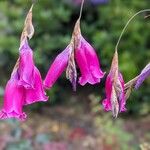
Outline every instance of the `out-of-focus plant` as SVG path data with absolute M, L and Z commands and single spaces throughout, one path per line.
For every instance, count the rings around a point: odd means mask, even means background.
M 94 95 L 90 95 L 91 103 L 90 102 L 92 109 L 91 111 L 95 117 L 93 124 L 94 124 L 97 129 L 97 131 L 96 132 L 101 135 L 102 145 L 102 149 L 118 149 L 127 150 L 129 149 L 136 150 L 140 147 L 137 145 L 137 146 L 130 144 L 132 145 L 128 144 L 133 142 L 131 141 L 134 141 L 134 138 L 132 134 L 126 131 L 123 122 L 123 120 L 119 119 L 110 119 L 111 117 L 111 113 L 108 113 L 102 116 L 101 109 L 102 111 L 102 107 L 99 107 L 99 103 L 100 103 L 99 99 L 100 98 Z

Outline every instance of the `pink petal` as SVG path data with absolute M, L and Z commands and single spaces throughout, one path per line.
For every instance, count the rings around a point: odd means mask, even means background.
M 78 47 L 75 51 L 75 57 L 78 65 L 80 69 L 81 75 L 80 79 L 79 77 L 79 82 L 81 85 L 85 85 L 87 83 L 94 84 L 99 83 L 101 78 L 103 78 L 104 74 L 100 68 L 100 64 L 96 53 L 92 46 L 82 37 L 81 36 L 81 40 L 80 43 Z
M 19 75 L 19 79 L 18 84 L 26 89 L 26 97 L 24 103 L 24 105 L 26 105 L 41 101 L 46 101 L 48 100 L 48 96 L 47 98 L 46 95 L 44 91 L 43 86 L 42 79 L 39 70 L 35 67 L 33 59 L 33 53 L 31 49 L 28 44 L 27 40 L 24 40 L 21 44 L 20 49 L 20 53 L 19 66 L 18 71 Z
M 111 101 L 112 85 L 113 81 L 113 77 L 111 73 L 112 72 L 110 72 L 107 77 L 105 87 L 106 95 L 106 99 L 103 100 L 102 104 L 105 110 L 107 111 L 112 110 Z M 118 99 L 120 100 L 118 100 L 119 104 L 119 108 L 120 112 L 126 111 L 125 105 L 126 105 L 125 97 L 124 88 L 124 81 L 122 76 L 120 72 L 119 74 L 118 78 L 118 82 L 122 83 L 121 84 L 121 92 Z
M 110 111 L 112 109 L 111 102 L 110 97 L 111 99 L 112 87 L 112 80 L 111 75 L 110 73 L 107 77 L 105 85 L 106 96 L 107 98 L 102 101 L 102 104 L 104 108 L 106 111 Z
M 42 79 L 40 73 L 36 67 L 35 66 L 33 73 L 34 71 L 33 76 L 33 78 L 32 76 L 34 83 L 33 82 L 34 89 L 26 89 L 26 97 L 24 105 L 26 105 L 41 101 L 47 101 L 48 99 L 48 97 L 47 97 L 45 92 L 43 88 L 42 81 Z
M 105 98 L 102 102 L 102 104 L 104 108 L 106 111 L 110 111 L 111 109 L 111 104 L 110 100 L 106 99 Z
M 22 120 L 24 120 L 26 118 L 26 114 L 22 111 L 23 104 L 25 99 L 25 92 L 24 88 L 17 85 L 17 80 L 11 79 L 10 79 L 7 84 L 5 89 L 4 98 L 4 104 L 3 108 L 0 112 L 0 117 L 1 119 L 12 118 L 16 118 Z
M 56 81 L 63 72 L 67 66 L 69 57 L 70 47 L 69 45 L 67 48 L 56 57 L 54 61 L 50 67 L 48 72 L 44 81 L 44 84 L 45 88 L 51 88 Z
M 33 82 L 34 64 L 33 57 L 33 53 L 31 49 L 28 44 L 27 40 L 24 40 L 21 44 L 20 51 L 19 66 L 19 71 L 20 79 L 18 84 L 24 86 L 26 88 L 34 88 L 33 86 L 34 80 Z

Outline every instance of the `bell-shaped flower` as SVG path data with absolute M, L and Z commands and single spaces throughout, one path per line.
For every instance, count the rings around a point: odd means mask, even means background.
M 46 97 L 46 93 L 44 92 L 42 80 L 41 76 L 39 71 L 34 64 L 33 56 L 33 52 L 29 46 L 27 40 L 28 39 L 24 39 L 21 44 L 20 51 L 20 56 L 19 61 L 18 72 L 19 76 L 18 85 L 23 86 L 26 90 L 26 100 L 24 101 L 24 105 L 25 105 L 40 101 L 47 101 L 48 97 Z
M 75 51 L 75 55 L 76 61 L 79 67 L 81 73 L 81 77 L 79 79 L 79 83 L 82 85 L 86 85 L 84 84 L 88 83 L 92 84 L 99 83 L 101 78 L 103 78 L 104 74 L 100 68 L 100 65 L 97 54 L 96 53 L 92 46 L 82 37 L 82 35 L 80 35 L 81 37 L 80 38 L 79 45 L 77 47 Z
M 81 34 L 80 29 L 80 22 L 79 19 L 76 23 L 72 37 L 70 44 L 69 44 L 65 50 L 58 55 L 50 67 L 48 72 L 44 81 L 44 86 L 47 88 L 51 88 L 55 82 L 66 68 L 66 76 L 71 82 L 73 86 L 73 89 L 76 90 L 76 86 L 77 74 L 75 61 L 76 61 L 81 73 L 81 77 L 79 78 L 79 82 L 81 85 L 85 85 L 87 83 L 94 84 L 99 83 L 101 78 L 103 78 L 104 74 L 101 69 L 97 54 L 96 53 L 92 46 L 85 40 Z
M 24 87 L 19 86 L 18 83 L 18 79 L 19 77 L 17 71 L 18 70 L 14 71 L 14 74 L 13 72 L 11 78 L 8 82 L 5 89 L 4 97 L 4 101 L 3 108 L 0 112 L 0 119 L 15 118 L 19 119 L 20 120 L 24 120 L 26 117 L 26 115 L 22 110 L 24 104 L 25 98 L 26 94 L 25 96 L 25 91 Z
M 1 119 L 10 118 L 17 118 L 22 120 L 25 119 L 26 115 L 22 111 L 23 104 L 24 105 L 26 105 L 41 101 L 47 101 L 48 99 L 48 97 L 47 97 L 43 87 L 42 80 L 39 70 L 35 67 L 33 60 L 33 53 L 27 42 L 27 39 L 25 39 L 25 40 L 21 42 L 20 52 L 20 56 L 12 73 L 11 77 L 6 86 L 4 97 L 4 104 L 3 108 L 0 113 L 0 117 Z
M 124 85 L 124 81 L 122 76 L 118 69 L 118 57 L 117 50 L 114 55 L 114 57 L 112 63 L 111 68 L 106 80 L 105 89 L 106 95 L 106 99 L 104 99 L 102 103 L 104 108 L 106 111 L 110 111 L 111 110 L 114 117 L 117 117 L 118 113 L 126 110 L 125 105 L 126 103 L 125 98 Z
M 32 23 L 32 9 L 33 5 L 32 5 L 26 18 L 25 23 L 24 29 L 21 38 L 20 48 L 19 51 L 19 57 L 17 62 L 12 73 L 11 77 L 6 86 L 4 97 L 4 104 L 2 109 L 0 112 L 0 117 L 1 119 L 10 118 L 17 118 L 23 121 L 26 117 L 25 113 L 22 112 L 23 105 L 26 105 L 41 101 L 47 101 L 48 97 L 47 97 L 43 87 L 42 79 L 39 71 L 34 64 L 33 56 L 33 52 L 29 46 L 28 43 L 27 36 L 30 40 L 34 32 L 34 29 Z
M 146 78 L 150 76 L 150 63 L 146 65 L 146 66 L 141 72 L 137 79 L 135 87 L 137 90 L 139 88 Z

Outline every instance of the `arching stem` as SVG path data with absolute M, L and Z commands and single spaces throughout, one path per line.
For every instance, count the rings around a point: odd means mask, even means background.
M 84 2 L 86 0 L 82 0 L 81 4 L 79 17 L 78 20 L 80 20 L 82 15 Z
M 144 12 L 150 12 L 150 9 L 146 9 L 139 11 L 130 18 L 124 27 L 121 33 L 115 48 L 116 52 L 118 50 L 118 46 L 124 33 L 125 32 L 127 27 L 128 27 L 129 24 L 134 18 L 135 17 L 140 14 Z

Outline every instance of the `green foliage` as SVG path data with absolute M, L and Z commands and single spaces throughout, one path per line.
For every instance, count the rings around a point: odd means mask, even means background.
M 36 64 L 40 70 L 44 78 L 50 65 L 56 56 L 66 47 L 70 40 L 74 24 L 79 14 L 79 6 L 74 6 L 73 3 L 68 3 L 64 0 L 60 0 L 59 3 L 54 0 L 38 0 L 33 10 L 33 21 L 35 28 L 35 34 L 30 42 L 30 44 L 34 52 Z M 85 5 L 83 12 L 83 15 L 81 23 L 82 33 L 87 40 L 95 47 L 100 57 L 103 70 L 108 72 L 110 65 L 116 42 L 124 26 L 128 20 L 133 14 L 142 9 L 146 9 L 150 2 L 148 1 L 132 1 L 128 0 L 124 1 L 120 0 L 110 0 L 109 4 L 96 6 Z M 13 0 L 11 1 L 0 1 L 0 65 L 1 79 L 1 84 L 4 85 L 10 76 L 11 71 L 18 56 L 19 39 L 22 31 L 24 20 L 31 3 L 30 1 L 22 0 Z M 119 46 L 119 53 L 120 69 L 124 76 L 126 81 L 127 81 L 139 73 L 142 68 L 149 62 L 150 54 L 150 46 L 149 42 L 150 36 L 149 31 L 149 19 L 144 19 L 144 15 L 142 15 L 137 17 L 129 26 L 123 37 Z M 150 96 L 147 85 L 149 81 L 147 80 L 141 89 L 133 94 L 131 98 L 133 102 L 129 102 L 132 107 L 129 106 L 131 110 L 137 112 L 145 109 L 145 104 L 147 104 Z M 51 93 L 53 98 L 53 93 L 55 93 L 56 89 L 52 87 Z M 58 89 L 63 88 L 63 86 L 57 82 L 58 86 Z M 142 104 L 144 108 L 140 108 Z

